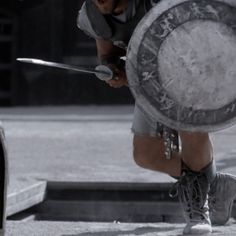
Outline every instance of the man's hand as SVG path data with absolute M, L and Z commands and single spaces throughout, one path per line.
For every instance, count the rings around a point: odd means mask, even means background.
M 128 86 L 128 83 L 125 70 L 123 69 L 118 68 L 114 65 L 110 65 L 112 64 L 108 65 L 108 67 L 112 70 L 114 74 L 114 78 L 108 81 L 105 82 L 111 86 L 111 87 L 116 88 L 120 88 L 124 86 Z
M 101 62 L 112 70 L 114 75 L 112 79 L 106 82 L 107 83 L 112 87 L 117 88 L 128 85 L 125 69 L 120 66 L 117 66 L 116 63 L 119 63 L 119 58 L 126 55 L 126 51 L 116 46 L 114 46 L 113 42 L 109 40 L 100 39 L 96 39 L 96 43 L 98 56 Z

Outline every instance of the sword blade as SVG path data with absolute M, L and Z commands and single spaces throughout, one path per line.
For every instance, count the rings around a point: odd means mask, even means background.
M 114 76 L 113 75 L 112 71 L 106 67 L 107 68 L 99 66 L 94 69 L 90 69 L 79 67 L 77 66 L 60 63 L 53 62 L 41 60 L 40 59 L 28 58 L 17 58 L 16 60 L 20 62 L 34 64 L 44 66 L 57 68 L 69 70 L 78 72 L 83 73 L 94 74 L 100 78 L 101 77 L 105 77 L 105 76 L 110 77 Z M 103 68 L 105 70 L 103 70 L 99 68 Z M 96 69 L 97 68 L 99 69 Z

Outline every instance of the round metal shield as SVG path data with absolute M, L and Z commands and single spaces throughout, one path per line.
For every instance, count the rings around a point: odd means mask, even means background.
M 181 130 L 207 132 L 219 130 L 228 127 L 236 122 L 236 0 L 164 0 L 159 3 L 146 14 L 135 30 L 129 44 L 127 53 L 126 70 L 129 83 L 132 92 L 136 100 L 137 105 L 149 116 L 153 119 L 166 125 L 174 129 Z

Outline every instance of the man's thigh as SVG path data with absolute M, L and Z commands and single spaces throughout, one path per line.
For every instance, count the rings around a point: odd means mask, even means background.
M 163 129 L 162 125 L 154 121 L 153 121 L 148 117 L 136 106 L 135 105 L 133 123 L 132 127 L 132 131 L 134 135 L 133 140 L 134 153 L 134 157 L 142 157 L 146 156 L 146 157 L 154 155 L 156 156 L 157 153 L 163 153 L 164 151 L 164 142 L 162 137 L 161 136 Z
M 154 137 L 143 135 L 134 135 L 133 138 L 133 145 L 134 157 L 145 158 L 156 156 L 158 155 L 156 154 L 162 155 L 160 156 L 164 155 L 165 149 L 164 142 L 162 138 L 158 137 Z

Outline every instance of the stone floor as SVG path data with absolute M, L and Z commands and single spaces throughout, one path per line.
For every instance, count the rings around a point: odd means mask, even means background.
M 150 183 L 169 182 L 174 180 L 163 174 L 141 169 L 137 167 L 132 159 L 132 135 L 130 131 L 133 110 L 133 106 L 107 106 L 103 107 L 91 106 L 85 107 L 50 107 L 28 108 L 0 108 L 0 119 L 3 123 L 5 129 L 9 152 L 9 164 L 10 176 L 9 195 L 16 194 L 28 187 L 43 181 L 102 182 L 133 182 Z M 106 235 L 112 236 L 121 235 L 180 235 L 182 226 L 177 224 L 115 224 L 50 222 L 17 222 L 9 221 L 7 227 L 7 236 L 31 236 L 36 235 L 49 236 Z M 210 135 L 213 141 L 217 166 L 219 170 L 236 175 L 236 126 Z M 236 235 L 236 227 L 232 221 L 230 226 L 214 228 L 214 235 L 232 235 Z

